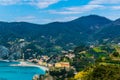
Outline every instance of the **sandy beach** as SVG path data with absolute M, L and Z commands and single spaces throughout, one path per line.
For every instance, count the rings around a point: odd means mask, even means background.
M 9 62 L 9 60 L 6 60 L 0 59 L 0 61 Z
M 12 64 L 9 66 L 18 66 L 31 67 L 37 67 L 45 71 L 46 71 L 50 70 L 46 67 L 44 66 L 42 66 L 28 62 L 23 61 L 18 64 Z

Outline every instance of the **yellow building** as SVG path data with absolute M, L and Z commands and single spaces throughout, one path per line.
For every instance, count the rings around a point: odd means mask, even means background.
M 68 68 L 70 67 L 70 63 L 68 62 L 58 62 L 60 63 L 55 63 L 55 67 L 58 68 L 65 68 L 63 67 Z
M 60 68 L 58 67 L 62 67 L 60 63 L 55 63 L 55 67 Z

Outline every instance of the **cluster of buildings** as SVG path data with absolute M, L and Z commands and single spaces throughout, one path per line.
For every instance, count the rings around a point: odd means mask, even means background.
M 49 67 L 62 68 L 70 68 L 70 63 L 69 62 L 57 61 L 57 60 L 56 58 L 56 62 L 53 62 L 51 63 L 47 61 L 51 58 L 47 56 L 41 56 L 39 60 L 37 59 L 28 60 L 31 62 L 35 62 L 39 65 L 48 67 L 51 68 Z M 72 54 L 66 54 L 65 56 L 69 57 L 70 59 L 76 56 Z
M 68 61 L 64 61 L 60 60 L 64 57 L 68 57 L 66 58 L 72 59 L 76 56 L 75 55 L 72 50 L 70 51 L 66 52 L 68 51 L 62 51 L 61 55 L 55 55 L 48 57 L 50 56 L 44 55 L 39 57 L 39 59 L 32 59 L 28 61 L 33 62 L 34 62 L 38 64 L 38 65 L 45 66 L 51 68 L 70 68 L 71 66 L 70 67 L 70 62 Z
M 52 63 L 48 63 L 44 60 L 42 59 L 41 58 L 38 62 L 39 65 L 49 67 L 62 68 L 66 67 L 64 68 L 70 68 L 70 63 L 68 62 L 60 62 Z M 47 58 L 46 57 L 46 59 L 47 59 Z

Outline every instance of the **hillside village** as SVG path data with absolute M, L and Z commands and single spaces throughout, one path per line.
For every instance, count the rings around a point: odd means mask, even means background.
M 55 61 L 55 63 L 53 64 L 50 63 L 42 64 L 41 63 L 45 63 L 44 62 L 40 62 L 40 63 L 40 65 L 43 65 L 49 67 L 50 71 L 49 70 L 46 76 L 48 76 L 48 75 L 52 77 L 52 79 L 51 80 L 54 78 L 56 80 L 80 80 L 78 79 L 85 80 L 89 80 L 91 79 L 86 79 L 86 76 L 90 75 L 90 73 L 94 71 L 94 68 L 101 67 L 99 68 L 103 67 L 106 68 L 104 67 L 114 66 L 112 67 L 110 67 L 114 69 L 114 67 L 115 67 L 119 68 L 120 67 L 116 67 L 120 65 L 120 45 L 118 44 L 114 44 L 110 46 L 102 45 L 91 47 L 90 45 L 89 49 L 87 46 L 86 48 L 82 46 L 81 48 L 81 46 L 77 47 L 76 48 L 73 52 L 63 53 L 62 54 L 57 56 L 57 55 L 53 57 L 50 57 L 52 61 Z M 41 77 L 44 78 L 39 80 L 45 80 L 43 79 L 47 80 L 48 79 L 43 76 Z M 49 61 L 48 56 L 44 56 L 48 61 Z M 103 75 L 102 72 L 101 75 Z M 117 78 L 119 78 L 118 75 Z M 41 78 L 40 76 L 39 78 Z M 112 80 L 112 78 L 110 79 Z M 93 80 L 92 78 L 91 80 Z M 97 80 L 96 78 L 95 80 Z M 66 75 L 63 75 L 64 74 Z

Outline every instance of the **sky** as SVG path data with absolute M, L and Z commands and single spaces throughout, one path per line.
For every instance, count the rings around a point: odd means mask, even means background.
M 21 22 L 21 21 L 34 23 L 41 24 L 45 24 L 47 23 L 59 21 L 60 22 L 64 22 L 68 21 L 73 20 L 82 16 L 86 16 L 89 15 L 94 14 L 106 17 L 112 20 L 114 20 L 120 18 L 120 0 L 0 0 L 0 21 L 13 22 Z

